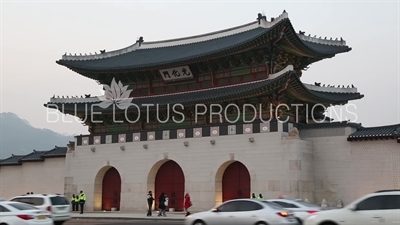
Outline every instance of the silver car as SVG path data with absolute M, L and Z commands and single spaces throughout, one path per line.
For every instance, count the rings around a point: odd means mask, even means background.
M 294 200 L 290 199 L 269 199 L 268 201 L 279 205 L 288 210 L 292 211 L 294 215 L 294 216 L 299 222 L 299 224 L 302 224 L 305 219 L 314 214 L 318 212 L 322 211 L 321 207 L 298 199 Z
M 237 199 L 233 200 L 227 201 L 217 207 L 208 211 L 193 214 L 186 217 L 184 225 L 259 225 L 297 225 L 298 223 L 291 212 L 273 203 L 250 199 Z

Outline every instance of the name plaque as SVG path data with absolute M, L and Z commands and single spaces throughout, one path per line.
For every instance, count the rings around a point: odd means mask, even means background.
M 184 79 L 193 78 L 193 75 L 189 67 L 187 66 L 181 66 L 183 67 L 178 67 L 160 70 L 159 71 L 164 81 L 172 81 Z

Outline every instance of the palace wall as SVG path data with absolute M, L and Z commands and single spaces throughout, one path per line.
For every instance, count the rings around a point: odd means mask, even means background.
M 19 166 L 0 166 L 0 197 L 6 199 L 29 192 L 40 193 L 64 193 L 68 198 L 82 189 L 87 195 L 86 211 L 99 210 L 101 206 L 102 180 L 105 173 L 110 167 L 115 167 L 121 175 L 121 211 L 146 210 L 145 198 L 147 191 L 155 189 L 155 177 L 162 164 L 169 160 L 175 161 L 181 168 L 185 177 L 185 191 L 190 193 L 194 204 L 193 211 L 206 210 L 221 202 L 222 198 L 222 176 L 228 165 L 234 161 L 239 161 L 247 167 L 251 180 L 251 192 L 261 193 L 267 198 L 275 198 L 280 194 L 288 197 L 306 199 L 317 204 L 326 199 L 330 207 L 336 207 L 338 199 L 347 204 L 365 194 L 384 189 L 400 189 L 400 152 L 399 145 L 395 140 L 347 141 L 347 136 L 355 130 L 349 127 L 337 127 L 299 130 L 300 137 L 289 135 L 279 124 L 277 132 L 231 135 L 163 140 L 91 145 L 77 145 L 74 150 L 67 151 L 66 158 L 48 158 L 39 162 L 25 162 Z M 215 145 L 211 144 L 210 140 L 215 140 Z M 252 143 L 249 138 L 255 138 Z
M 193 203 L 193 211 L 209 209 L 222 201 L 222 174 L 231 161 L 239 161 L 247 167 L 251 178 L 251 192 L 261 193 L 267 198 L 275 198 L 281 194 L 301 198 L 313 199 L 312 189 L 313 185 L 312 142 L 293 137 L 284 137 L 288 134 L 282 131 L 282 125 L 277 132 L 250 134 L 244 134 L 208 137 L 136 142 L 79 146 L 75 146 L 75 152 L 67 153 L 66 190 L 67 196 L 82 189 L 87 195 L 86 210 L 99 210 L 101 206 L 101 192 L 102 178 L 106 169 L 112 166 L 116 168 L 120 174 L 122 183 L 121 192 L 121 210 L 146 210 L 145 196 L 150 189 L 154 192 L 154 183 L 156 174 L 162 163 L 168 160 L 173 160 L 181 167 L 185 177 L 185 191 L 190 193 Z M 210 144 L 210 140 L 215 140 L 215 145 Z M 254 138 L 254 142 L 250 142 L 248 138 Z M 148 145 L 147 149 L 143 148 L 144 143 Z M 183 145 L 186 140 L 189 146 Z M 121 150 L 121 146 L 125 146 L 125 150 Z
M 385 140 L 359 141 L 347 142 L 347 136 L 354 131 L 349 127 L 333 128 L 301 130 L 300 135 L 303 139 L 311 141 L 314 149 L 314 170 L 315 188 L 314 190 L 316 203 L 320 204 L 324 198 L 331 207 L 336 207 L 338 200 L 341 200 L 345 205 L 366 194 L 379 190 L 400 188 L 400 154 L 399 145 L 394 139 Z
M 15 196 L 26 194 L 27 192 L 40 193 L 64 193 L 65 162 L 65 157 L 60 158 L 47 158 L 43 161 L 29 162 L 25 162 L 21 165 L 5 166 L 0 166 L 0 198 L 9 199 Z

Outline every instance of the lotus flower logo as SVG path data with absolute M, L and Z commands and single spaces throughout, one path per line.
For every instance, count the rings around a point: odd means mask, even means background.
M 127 90 L 129 86 L 123 86 L 120 80 L 117 84 L 114 77 L 111 83 L 111 86 L 105 85 L 104 84 L 105 92 L 105 96 L 106 100 L 98 104 L 98 106 L 104 109 L 109 107 L 109 106 L 114 104 L 115 105 L 120 109 L 127 109 L 131 104 L 132 98 L 129 98 L 130 94 L 133 90 Z

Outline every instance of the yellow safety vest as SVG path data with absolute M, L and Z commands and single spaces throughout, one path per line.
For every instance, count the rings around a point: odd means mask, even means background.
M 79 196 L 79 200 L 82 201 L 86 201 L 86 197 L 84 193 L 81 193 Z

